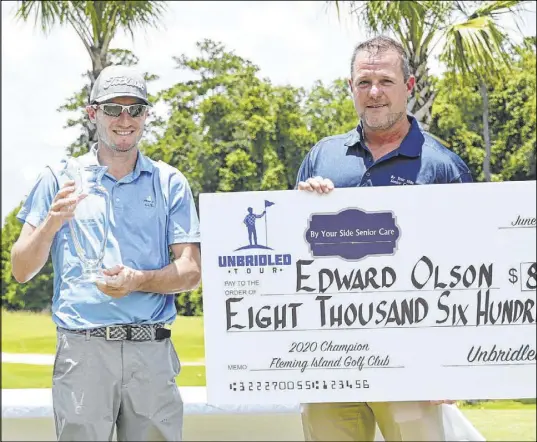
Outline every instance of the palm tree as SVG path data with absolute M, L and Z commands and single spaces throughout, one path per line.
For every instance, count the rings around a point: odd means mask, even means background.
M 68 25 L 75 31 L 82 42 L 91 60 L 92 68 L 87 74 L 90 80 L 87 92 L 88 97 L 95 81 L 101 71 L 112 63 L 110 45 L 112 40 L 119 30 L 126 30 L 134 39 L 134 30 L 149 26 L 155 27 L 159 24 L 166 9 L 165 2 L 148 0 L 140 1 L 78 1 L 56 0 L 41 1 L 35 0 L 21 0 L 15 17 L 26 22 L 33 16 L 36 25 L 40 24 L 42 30 L 46 35 L 57 25 Z M 96 141 L 95 128 L 88 121 L 86 127 L 88 134 L 88 147 Z
M 460 78 L 467 81 L 471 75 L 478 79 L 482 103 L 483 138 L 485 150 L 483 165 L 483 170 L 485 181 L 491 181 L 491 143 L 489 125 L 489 108 L 487 80 L 493 75 L 500 75 L 501 67 L 510 68 L 510 59 L 507 48 L 512 45 L 506 34 L 495 22 L 495 18 L 500 14 L 507 12 L 514 13 L 514 7 L 520 7 L 522 1 L 502 1 L 486 2 L 472 11 L 468 11 L 468 6 L 463 2 L 456 2 L 458 8 L 466 18 L 465 22 L 448 27 L 446 34 L 446 40 L 445 49 L 441 57 L 449 69 L 460 74 Z
M 490 139 L 488 127 L 488 110 L 486 76 L 498 71 L 499 65 L 507 65 L 507 48 L 510 42 L 497 20 L 500 15 L 508 13 L 515 15 L 525 1 L 510 0 L 479 2 L 445 1 L 432 0 L 428 1 L 411 1 L 372 0 L 345 2 L 360 24 L 366 28 L 369 34 L 389 33 L 395 36 L 403 46 L 416 79 L 416 84 L 413 95 L 409 101 L 407 108 L 427 130 L 431 117 L 431 109 L 435 96 L 433 80 L 429 73 L 429 64 L 433 59 L 433 53 L 439 49 L 441 61 L 445 62 L 447 68 L 462 73 L 464 77 L 468 75 L 478 75 L 481 81 L 481 94 L 483 98 L 483 116 L 485 148 L 486 152 L 484 164 L 485 180 L 490 181 Z M 335 6 L 339 15 L 342 2 L 336 1 L 329 2 Z

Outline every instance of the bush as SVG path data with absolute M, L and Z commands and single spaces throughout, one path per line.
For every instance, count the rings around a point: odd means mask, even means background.
M 201 283 L 199 287 L 192 291 L 184 292 L 176 295 L 175 300 L 175 304 L 177 309 L 178 315 L 185 316 L 203 316 L 203 306 L 202 301 L 203 299 Z

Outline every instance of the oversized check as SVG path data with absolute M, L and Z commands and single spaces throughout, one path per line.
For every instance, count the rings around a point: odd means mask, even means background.
M 204 194 L 200 195 L 203 295 L 208 402 L 212 404 L 284 404 L 288 403 L 457 399 L 534 398 L 536 385 L 536 182 L 518 182 L 336 189 L 326 196 L 293 190 L 285 191 Z

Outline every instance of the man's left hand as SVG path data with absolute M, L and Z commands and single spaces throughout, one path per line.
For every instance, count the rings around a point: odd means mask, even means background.
M 105 294 L 114 298 L 121 298 L 138 289 L 139 285 L 140 272 L 126 266 L 121 265 L 117 265 L 111 268 L 103 270 L 105 277 L 104 282 L 97 282 L 96 284 L 99 290 Z

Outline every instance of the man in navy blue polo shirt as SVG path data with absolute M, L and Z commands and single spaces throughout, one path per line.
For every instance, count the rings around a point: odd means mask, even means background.
M 313 191 L 323 194 L 328 193 L 336 187 L 358 187 L 472 182 L 471 173 L 460 157 L 444 147 L 421 129 L 416 120 L 406 112 L 407 102 L 415 83 L 402 47 L 398 42 L 386 37 L 376 37 L 357 46 L 352 56 L 350 85 L 356 110 L 360 120 L 358 127 L 345 134 L 330 136 L 317 143 L 305 157 L 298 173 L 297 186 L 298 190 Z M 432 401 L 428 402 L 370 403 L 326 403 L 304 404 L 302 408 L 302 420 L 305 438 L 309 441 L 374 441 L 376 423 L 379 427 L 386 441 L 445 441 L 440 403 L 453 401 Z
M 75 193 L 75 182 L 64 180 L 61 165 L 51 165 L 44 170 L 18 213 L 18 219 L 24 223 L 20 236 L 12 250 L 12 271 L 18 282 L 25 283 L 42 269 L 50 253 L 54 269 L 54 292 L 52 296 L 52 318 L 57 327 L 57 343 L 52 390 L 57 439 L 64 441 L 110 441 L 116 427 L 118 441 L 177 441 L 182 439 L 183 405 L 175 379 L 180 369 L 180 362 L 170 338 L 169 326 L 176 316 L 173 294 L 195 288 L 200 280 L 199 222 L 189 184 L 181 172 L 164 163 L 151 160 L 137 149 L 150 105 L 143 76 L 132 68 L 111 65 L 103 70 L 93 86 L 87 111 L 90 120 L 96 125 L 98 141 L 91 151 L 77 159 L 83 165 L 100 165 L 108 168 L 101 182 L 110 196 L 110 219 L 104 261 L 105 281 L 96 283 L 73 282 L 82 271 L 67 221 L 72 219 L 81 200 Z M 104 230 L 100 218 L 84 226 L 99 236 Z

